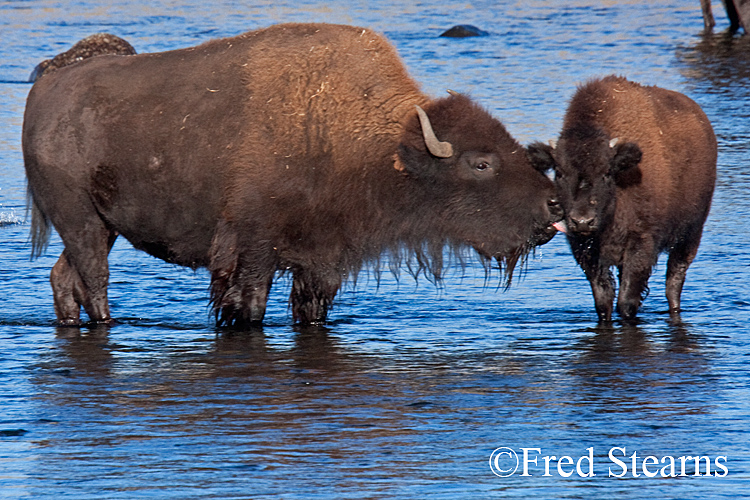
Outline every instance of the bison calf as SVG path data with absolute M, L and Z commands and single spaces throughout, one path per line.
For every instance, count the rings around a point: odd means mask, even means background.
M 510 273 L 522 254 L 553 236 L 556 206 L 553 183 L 530 164 L 525 149 L 512 138 L 500 122 L 464 95 L 429 99 L 407 73 L 395 50 L 383 37 L 367 29 L 325 24 L 284 24 L 182 50 L 122 57 L 100 55 L 57 70 L 36 81 L 28 97 L 23 128 L 23 150 L 32 207 L 33 253 L 42 251 L 51 221 L 66 247 L 50 274 L 59 323 L 78 325 L 81 305 L 94 322 L 109 322 L 107 254 L 119 234 L 136 247 L 169 262 L 192 267 L 207 267 L 211 274 L 211 299 L 219 325 L 261 323 L 273 279 L 278 272 L 292 274 L 291 311 L 297 323 L 323 322 L 341 283 L 388 252 L 395 263 L 405 257 L 439 280 L 444 247 L 472 246 L 481 256 L 504 263 Z
M 530 158 L 540 168 L 554 167 L 558 197 L 566 215 L 567 237 L 574 256 L 591 284 L 599 321 L 611 322 L 615 287 L 610 267 L 618 268 L 620 287 L 617 303 L 618 312 L 626 321 L 634 318 L 647 291 L 648 280 L 661 252 L 669 253 L 666 276 L 666 294 L 671 314 L 680 311 L 680 297 L 688 267 L 696 254 L 710 206 L 715 182 L 717 151 L 716 139 L 708 119 L 697 104 L 682 94 L 656 87 L 643 86 L 620 77 L 611 76 L 582 85 L 572 98 L 564 119 L 563 128 L 555 148 L 539 143 L 529 146 Z

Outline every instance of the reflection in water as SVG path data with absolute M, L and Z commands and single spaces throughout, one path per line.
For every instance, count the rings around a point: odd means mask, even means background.
M 51 369 L 60 374 L 71 375 L 74 370 L 77 374 L 95 376 L 106 376 L 111 373 L 113 362 L 108 336 L 110 327 L 105 325 L 96 325 L 98 326 L 81 328 L 61 327 L 56 327 L 56 337 L 62 341 L 59 345 L 66 355 L 56 359 L 59 364 L 47 365 L 46 369 Z
M 577 345 L 581 352 L 572 369 L 574 374 L 580 381 L 578 399 L 587 404 L 597 400 L 604 410 L 610 412 L 636 412 L 639 418 L 643 418 L 644 412 L 655 412 L 664 418 L 685 412 L 694 413 L 707 413 L 708 409 L 705 404 L 697 401 L 691 394 L 692 389 L 710 384 L 710 366 L 702 354 L 699 341 L 690 332 L 689 324 L 671 322 L 659 335 L 635 325 L 624 325 L 620 327 L 598 327 L 590 330 L 593 335 L 583 339 Z M 674 387 L 669 391 L 663 391 L 664 387 Z
M 676 57 L 682 66 L 681 73 L 690 79 L 706 81 L 718 90 L 725 89 L 733 83 L 744 82 L 750 77 L 750 37 L 737 35 L 727 31 L 716 33 L 704 33 L 696 44 L 687 47 L 683 46 L 676 49 Z
M 57 348 L 44 355 L 33 377 L 44 413 L 59 422 L 38 443 L 52 452 L 37 456 L 39 470 L 63 471 L 74 467 L 82 482 L 106 480 L 106 488 L 119 488 L 128 478 L 114 467 L 118 457 L 126 457 L 130 467 L 157 475 L 163 487 L 177 485 L 165 472 L 175 467 L 186 472 L 192 484 L 208 477 L 210 469 L 251 471 L 261 493 L 277 493 L 279 475 L 291 473 L 306 462 L 316 462 L 318 480 L 356 485 L 356 478 L 375 481 L 382 476 L 420 484 L 424 479 L 414 471 L 429 471 L 443 478 L 457 462 L 472 468 L 492 448 L 507 443 L 524 446 L 545 440 L 569 447 L 603 439 L 599 447 L 614 445 L 606 429 L 630 419 L 629 438 L 632 444 L 651 438 L 654 420 L 704 415 L 711 410 L 704 398 L 709 366 L 688 324 L 660 328 L 629 326 L 584 330 L 570 347 L 538 346 L 523 351 L 499 345 L 486 350 L 462 349 L 385 354 L 362 352 L 343 340 L 347 333 L 324 327 L 299 329 L 286 349 L 273 344 L 277 329 L 217 332 L 215 339 L 156 341 L 148 345 L 123 339 L 123 331 L 59 329 Z M 462 450 L 450 446 L 461 435 Z M 147 334 L 156 340 L 161 332 L 155 329 Z M 651 425 L 639 423 L 650 416 Z M 529 429 L 529 418 L 538 423 Z

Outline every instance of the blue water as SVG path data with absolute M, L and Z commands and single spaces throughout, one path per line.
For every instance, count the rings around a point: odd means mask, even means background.
M 626 2 L 573 1 L 483 2 L 256 2 L 73 2 L 30 0 L 0 2 L 0 498 L 286 498 L 637 498 L 750 498 L 750 285 L 750 248 L 744 231 L 750 211 L 750 40 L 724 33 L 728 23 L 718 1 L 714 11 L 719 24 L 712 35 L 705 35 L 698 2 L 634 0 Z M 386 33 L 427 93 L 467 92 L 498 116 L 522 143 L 555 138 L 568 101 L 580 81 L 611 73 L 684 92 L 699 103 L 712 121 L 719 140 L 719 175 L 712 210 L 683 294 L 683 324 L 670 323 L 664 291 L 665 261 L 658 263 L 638 325 L 598 329 L 589 286 L 560 236 L 537 251 L 509 292 L 498 288 L 498 274 L 487 283 L 481 265 L 455 266 L 440 289 L 423 279 L 366 273 L 340 295 L 327 327 L 301 330 L 292 326 L 287 304 L 288 282 L 282 279 L 274 287 L 264 328 L 246 333 L 216 330 L 208 314 L 208 273 L 171 266 L 136 251 L 120 238 L 111 255 L 110 307 L 119 324 L 109 329 L 56 329 L 48 274 L 62 248 L 56 236 L 44 256 L 31 262 L 20 134 L 29 74 L 37 62 L 55 55 L 92 32 L 107 31 L 127 39 L 139 52 L 168 50 L 289 20 L 361 24 Z M 709 456 L 712 474 L 695 477 L 691 461 L 683 478 L 646 477 L 641 466 L 648 455 L 665 460 L 687 456 Z M 530 453 L 529 476 L 497 477 L 490 468 L 490 455 L 500 446 Z M 437 35 L 455 24 L 473 24 L 491 33 L 489 37 L 444 40 Z M 592 448 L 594 477 L 581 477 L 574 467 Z M 544 456 L 552 456 L 549 474 L 545 477 Z M 610 452 L 626 464 L 626 471 L 609 457 Z M 630 459 L 635 451 L 637 468 L 634 477 Z

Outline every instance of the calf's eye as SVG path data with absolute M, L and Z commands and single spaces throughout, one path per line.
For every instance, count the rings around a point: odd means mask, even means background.
M 481 162 L 477 164 L 476 164 L 474 168 L 479 171 L 484 171 L 490 168 L 490 166 L 488 162 Z

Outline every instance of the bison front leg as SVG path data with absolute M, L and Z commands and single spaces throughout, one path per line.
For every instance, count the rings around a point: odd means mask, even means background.
M 341 279 L 339 275 L 331 273 L 316 273 L 300 269 L 294 272 L 290 301 L 294 322 L 301 324 L 319 324 L 326 321 L 327 315 L 332 306 L 333 301 L 341 283 Z
M 211 296 L 218 326 L 250 326 L 262 324 L 265 315 L 268 298 L 272 285 L 275 269 L 267 268 L 262 270 L 255 267 L 229 271 L 225 269 L 216 269 L 212 270 Z
M 645 237 L 631 240 L 623 255 L 622 264 L 619 269 L 620 288 L 617 301 L 617 309 L 620 316 L 627 321 L 634 320 L 643 301 L 648 294 L 648 283 L 652 270 L 656 263 L 658 256 L 655 245 L 651 239 Z
M 227 221 L 220 221 L 213 239 L 209 255 L 210 259 L 211 284 L 210 295 L 218 326 L 248 326 L 261 324 L 264 318 L 268 298 L 277 266 L 276 254 L 272 245 L 266 239 L 261 243 L 246 242 L 239 239 L 237 230 Z
M 634 320 L 642 302 L 647 294 L 648 288 L 648 282 L 651 272 L 652 266 L 649 264 L 627 262 L 621 267 L 620 278 L 620 288 L 617 303 L 617 309 L 619 314 L 624 320 L 629 321 Z
M 600 323 L 608 323 L 612 321 L 613 304 L 615 293 L 615 282 L 609 267 L 602 264 L 600 259 L 601 243 L 598 239 L 568 235 L 568 239 L 575 259 L 585 274 L 590 284 L 594 299 L 596 312 Z
M 598 267 L 586 274 L 591 287 L 594 299 L 596 312 L 600 323 L 608 323 L 612 321 L 613 304 L 615 293 L 614 279 L 611 272 L 608 268 Z

